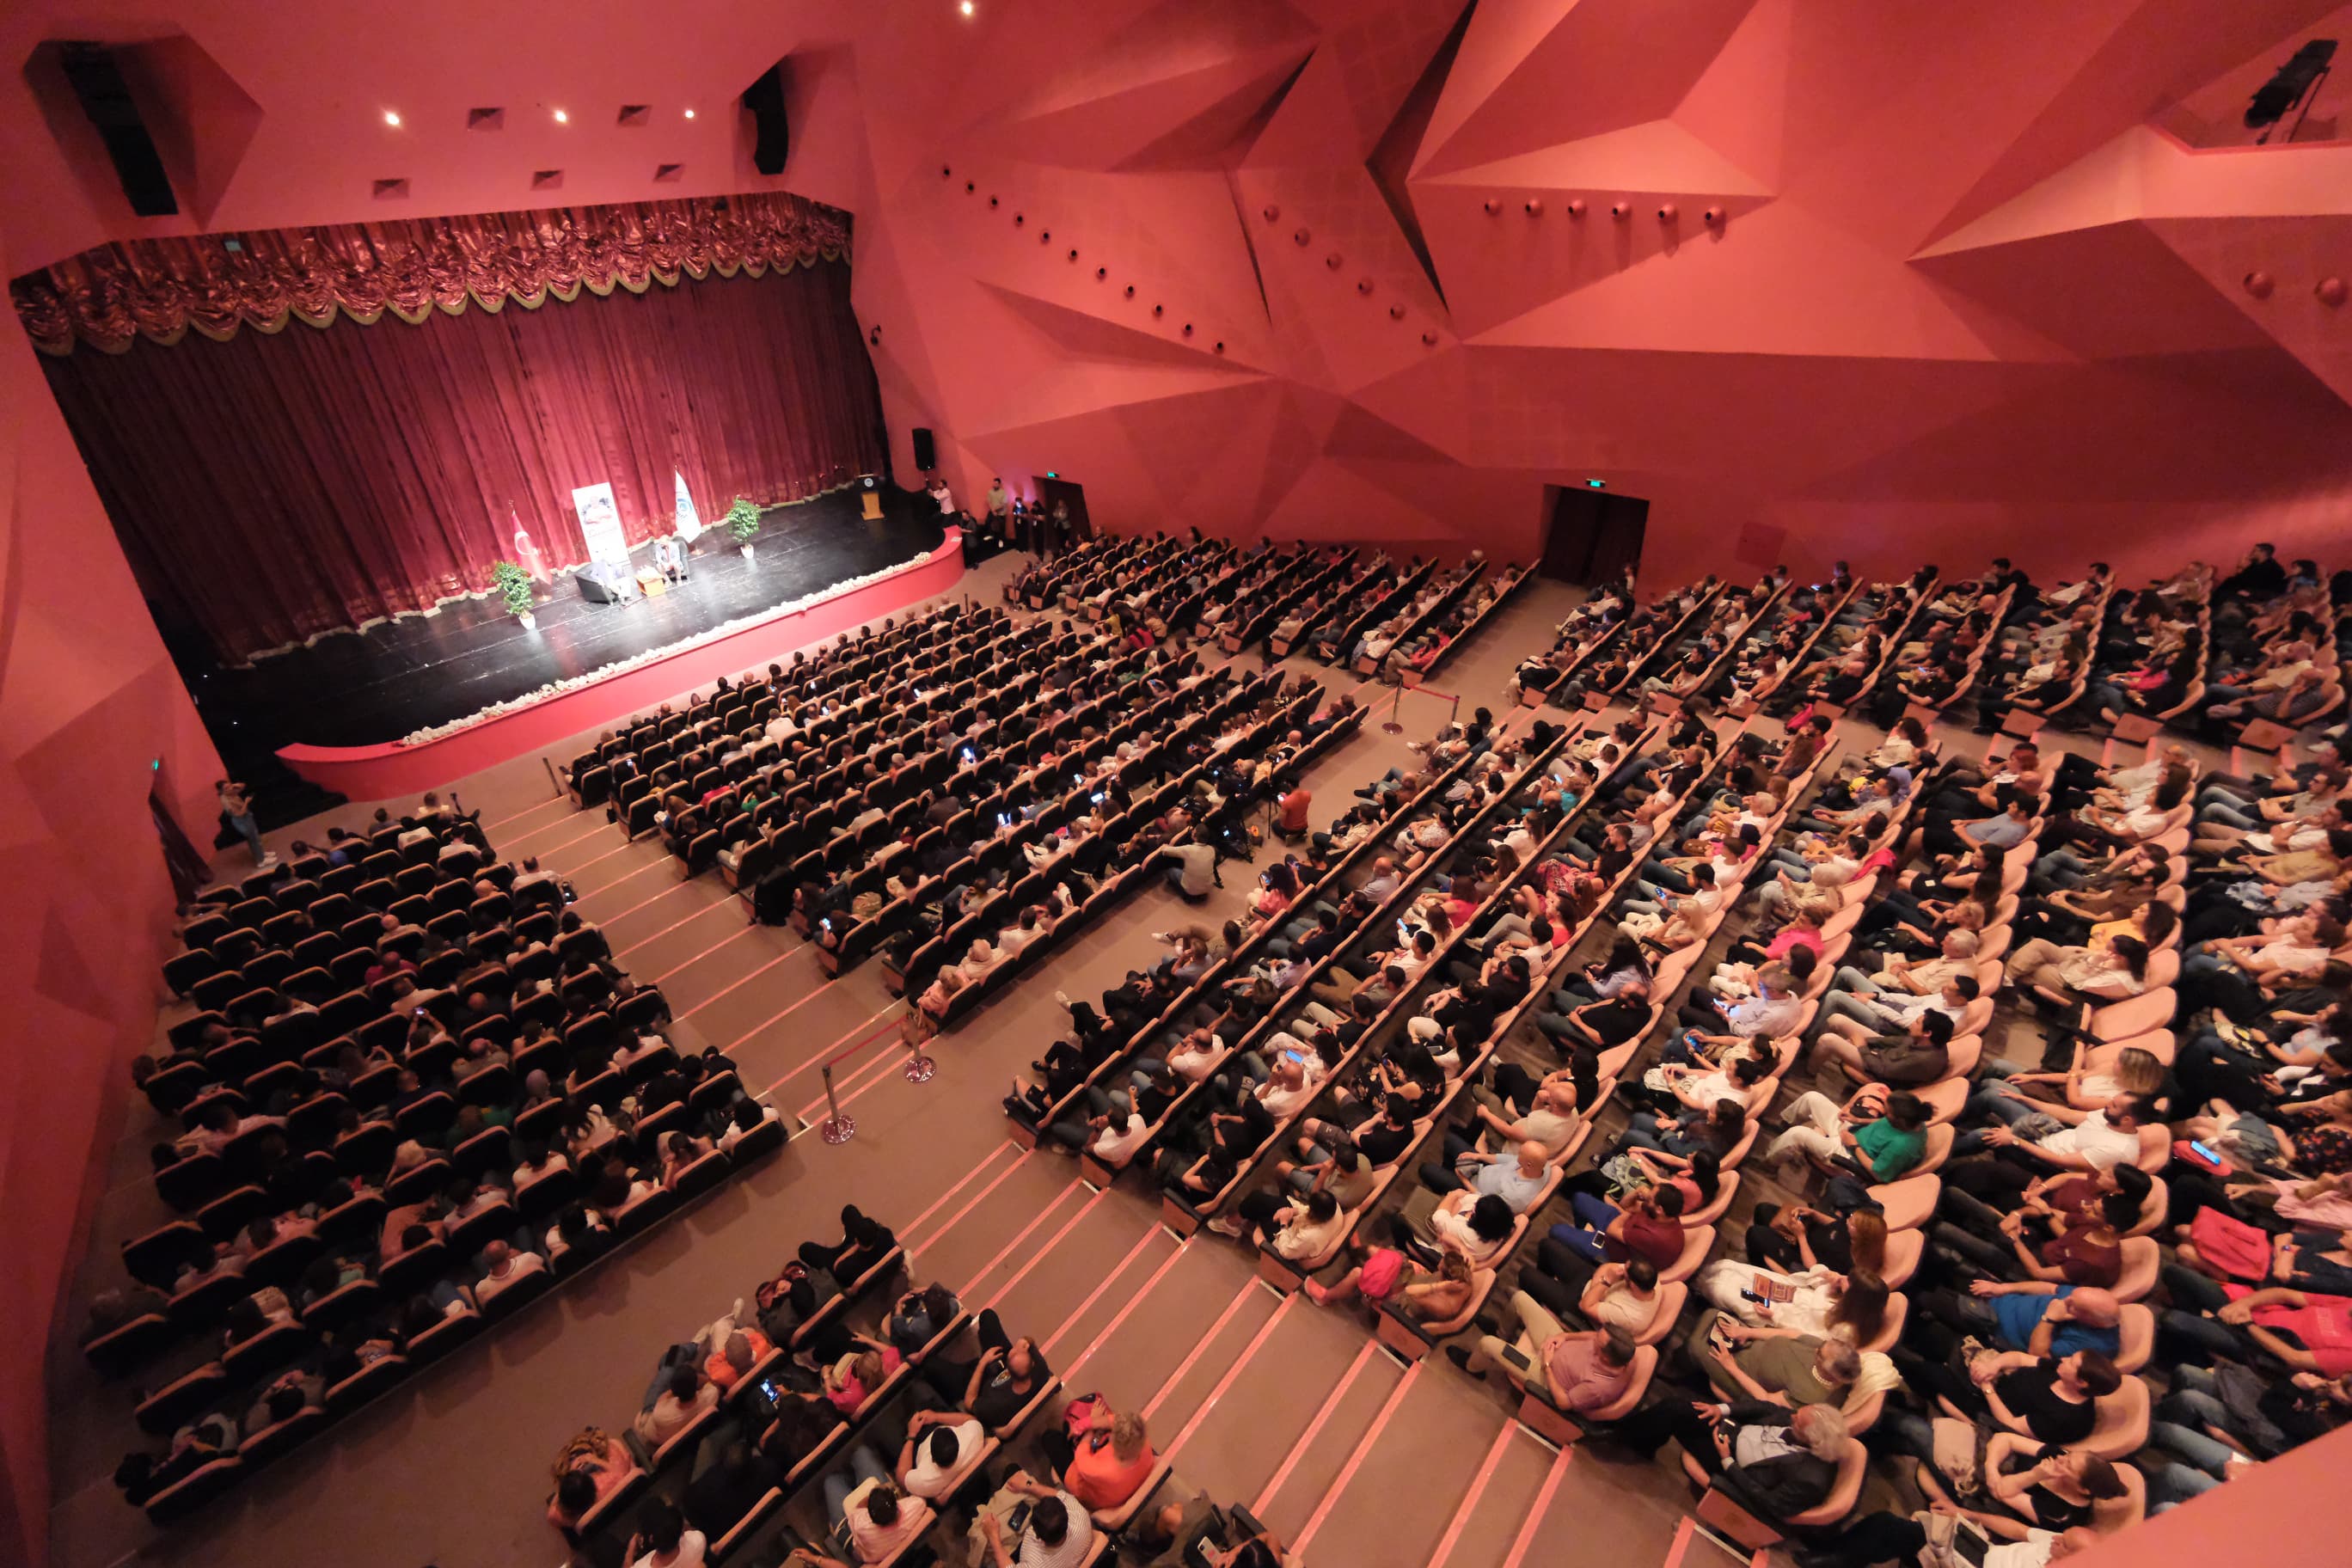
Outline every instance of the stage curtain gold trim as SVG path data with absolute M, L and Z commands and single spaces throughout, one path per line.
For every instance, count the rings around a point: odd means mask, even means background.
M 796 195 L 768 194 L 132 241 L 104 246 L 12 281 L 11 296 L 34 346 L 48 355 L 70 354 L 79 341 L 120 354 L 139 337 L 165 347 L 184 342 L 189 329 L 217 342 L 247 327 L 275 333 L 295 319 L 322 330 L 342 318 L 361 325 L 379 324 L 387 313 L 410 325 L 474 307 L 496 313 L 510 300 L 536 310 L 550 298 L 571 304 L 584 291 L 607 299 L 617 286 L 641 295 L 656 283 L 671 289 L 684 282 L 846 258 L 850 246 L 849 215 Z

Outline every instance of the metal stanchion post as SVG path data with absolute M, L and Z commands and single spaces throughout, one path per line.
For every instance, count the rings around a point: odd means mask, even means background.
M 934 1075 L 936 1067 L 935 1060 L 921 1051 L 919 1040 L 909 1039 L 910 1055 L 903 1070 L 907 1080 L 913 1083 L 928 1082 Z
M 551 760 L 542 753 L 542 763 L 549 777 L 552 793 L 557 795 L 562 795 L 564 792 L 552 766 Z
M 1400 686 L 1391 702 L 1391 717 L 1380 726 L 1385 734 L 1394 735 L 1402 733 L 1404 728 L 1398 717 L 1404 689 Z
M 818 1126 L 824 1143 L 838 1145 L 845 1142 L 855 1136 L 856 1125 L 853 1120 L 841 1110 L 835 1093 L 832 1064 L 828 1062 L 821 1068 L 829 1114 Z
M 1458 722 L 1458 718 L 1461 697 L 1457 694 L 1453 700 L 1452 705 L 1449 714 L 1449 724 Z

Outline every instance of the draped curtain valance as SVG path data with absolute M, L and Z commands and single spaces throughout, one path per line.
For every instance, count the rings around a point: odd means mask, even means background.
M 785 193 L 137 240 L 100 247 L 11 283 L 13 300 L 34 344 L 53 356 L 70 353 L 79 339 L 110 353 L 127 351 L 136 335 L 164 345 L 179 342 L 190 328 L 211 340 L 228 339 L 244 325 L 274 334 L 294 320 L 324 328 L 340 313 L 372 325 L 388 312 L 416 325 L 436 309 L 454 315 L 474 305 L 495 313 L 510 300 L 534 310 L 551 297 L 569 303 L 584 289 L 599 296 L 693 279 L 843 258 L 850 247 L 850 219 L 839 210 Z

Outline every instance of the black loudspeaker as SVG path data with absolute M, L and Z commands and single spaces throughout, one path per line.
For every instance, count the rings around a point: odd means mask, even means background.
M 915 465 L 919 470 L 929 471 L 937 466 L 933 433 L 929 427 L 915 427 L 910 431 Z
M 167 174 L 130 90 L 106 46 L 89 43 L 68 43 L 59 47 L 63 69 L 86 115 L 101 135 L 132 210 L 140 216 L 172 216 L 179 211 Z
M 789 155 L 789 130 L 782 74 L 783 62 L 780 60 L 754 81 L 742 94 L 741 105 L 754 116 L 758 134 L 752 158 L 759 174 L 771 176 L 783 174 Z

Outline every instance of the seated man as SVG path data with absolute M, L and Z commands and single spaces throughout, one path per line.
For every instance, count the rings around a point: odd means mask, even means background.
M 1671 1436 L 1711 1479 L 1712 1488 L 1761 1520 L 1783 1520 L 1819 1506 L 1832 1492 L 1849 1438 L 1846 1422 L 1835 1407 L 1816 1404 L 1790 1409 L 1764 1403 L 1702 1404 L 1669 1400 L 1643 1408 L 1615 1426 L 1614 1435 L 1630 1447 L 1649 1453 Z
M 1928 1109 L 1916 1095 L 1874 1084 L 1863 1086 L 1842 1106 L 1817 1091 L 1808 1091 L 1790 1103 L 1785 1112 L 1786 1128 L 1767 1150 L 1767 1159 L 1786 1172 L 1800 1169 L 1807 1156 L 1876 1184 L 1895 1180 L 1919 1163 L 1925 1153 Z
M 1499 1364 L 1512 1382 L 1524 1386 L 1539 1370 L 1542 1385 L 1551 1403 L 1565 1412 L 1582 1414 L 1605 1408 L 1623 1396 L 1632 1384 L 1635 1344 L 1633 1336 L 1621 1327 L 1582 1331 L 1570 1331 L 1528 1292 L 1515 1292 L 1510 1304 L 1522 1328 L 1515 1342 L 1507 1342 L 1497 1334 L 1483 1334 L 1474 1350 L 1448 1344 L 1445 1354 L 1457 1365 L 1476 1375 Z
M 656 1449 L 684 1429 L 702 1413 L 716 1406 L 720 1391 L 690 1365 L 678 1365 L 668 1372 L 633 1424 L 635 1430 L 649 1447 Z
M 1793 1329 L 1748 1326 L 1719 1311 L 1704 1312 L 1687 1342 L 1691 1355 L 1717 1391 L 1728 1398 L 1794 1405 L 1824 1404 L 1843 1408 L 1862 1373 L 1862 1355 L 1848 1340 L 1807 1334 Z
M 1945 1078 L 1950 1070 L 1950 1044 L 1956 1026 L 1952 1015 L 1939 1009 L 1921 1009 L 1900 1031 L 1866 1035 L 1858 1041 L 1841 1027 L 1817 1036 L 1812 1054 L 1814 1066 L 1835 1065 L 1850 1078 L 1898 1088 L 1926 1086 Z
M 1446 1135 L 1446 1152 L 1452 1158 L 1451 1166 L 1424 1165 L 1420 1173 L 1423 1184 L 1440 1193 L 1465 1188 L 1476 1195 L 1500 1196 L 1515 1215 L 1525 1213 L 1546 1186 L 1549 1152 L 1544 1144 L 1530 1140 L 1516 1144 L 1509 1152 L 1483 1153 L 1474 1150 L 1459 1133 L 1449 1130 Z
M 1951 976 L 1934 991 L 1922 994 L 1901 990 L 1833 991 L 1827 994 L 1814 1025 L 1813 1037 L 1817 1044 L 1824 1034 L 1836 1034 L 1857 1043 L 1896 1028 L 1906 1028 L 1913 1018 L 1927 1011 L 1941 1012 L 1956 1023 L 1980 994 L 1979 984 L 1973 974 L 1961 973 Z
M 953 1411 L 919 1411 L 908 1418 L 906 1438 L 898 1458 L 897 1471 L 900 1485 L 910 1495 L 936 1504 L 943 1504 L 977 1461 L 986 1438 L 984 1429 L 977 1418 Z
M 1034 1480 L 1024 1472 L 1015 1469 L 978 1518 L 991 1568 L 1075 1568 L 1086 1560 L 1095 1542 L 1095 1528 L 1087 1510 L 1068 1493 Z M 1009 1539 L 1005 1522 L 1013 1504 L 1024 1500 L 1031 1503 L 1026 1521 L 1017 1534 Z M 1000 1499 L 1007 1504 L 1000 1512 Z
M 486 1244 L 481 1251 L 482 1273 L 473 1287 L 477 1303 L 485 1308 L 500 1293 L 529 1276 L 545 1271 L 546 1259 L 535 1251 L 517 1248 L 503 1239 L 494 1239 Z
M 1944 1289 L 1917 1293 L 1906 1331 L 1906 1343 L 1925 1360 L 1944 1361 L 1963 1335 L 1977 1338 L 1996 1348 L 2060 1357 L 2092 1349 L 2112 1357 L 2120 1349 L 2120 1305 L 2112 1292 L 2100 1288 L 2057 1285 L 2044 1281 L 2003 1282 L 1980 1279 L 1974 1281 L 1967 1297 Z

